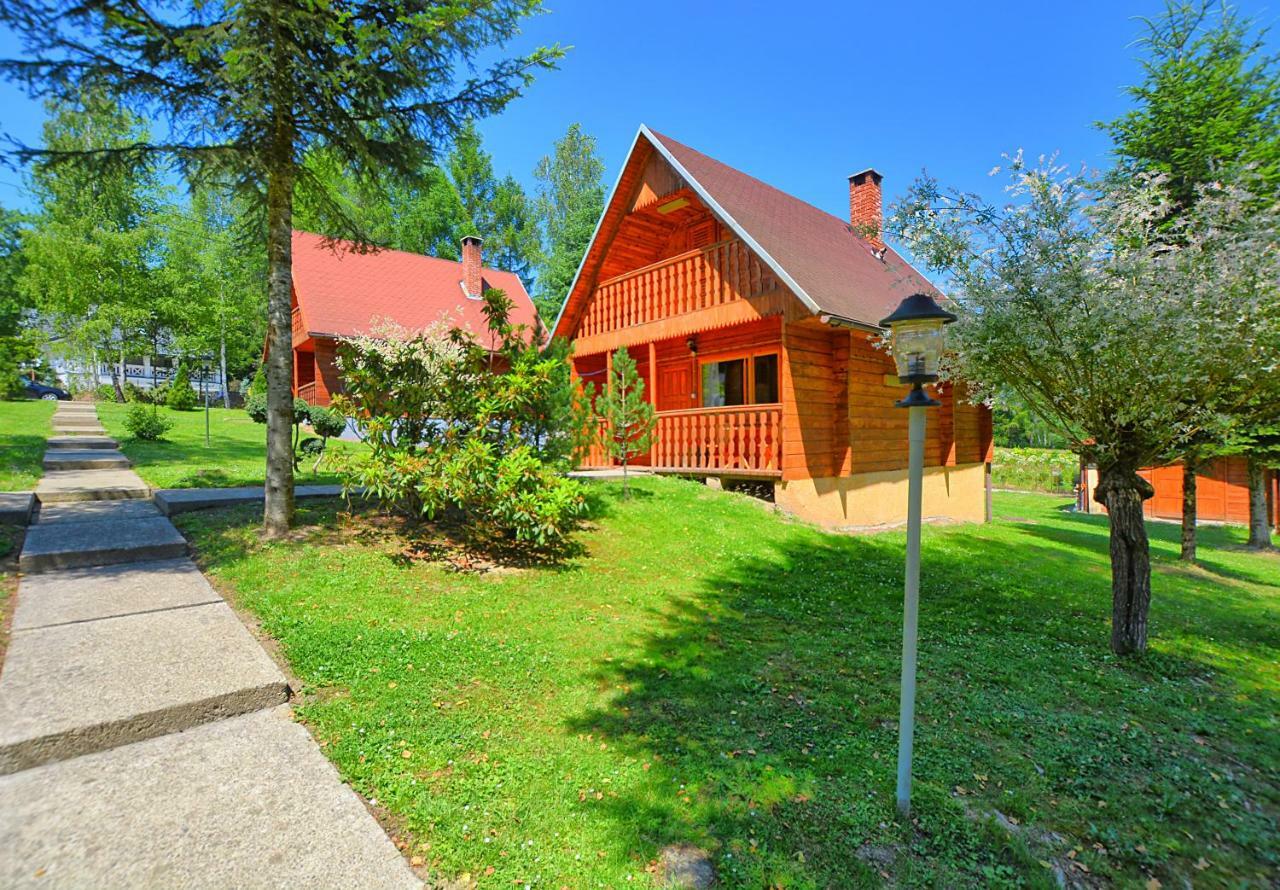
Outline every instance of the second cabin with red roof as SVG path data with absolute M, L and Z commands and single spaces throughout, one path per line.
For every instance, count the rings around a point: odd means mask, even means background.
M 487 330 L 481 296 L 486 289 L 501 289 L 513 303 L 509 321 L 537 331 L 537 312 L 520 278 L 514 273 L 483 267 L 481 238 L 463 238 L 461 262 L 386 249 L 362 252 L 349 243 L 295 230 L 292 239 L 293 298 L 292 303 L 292 335 L 295 395 L 314 405 L 329 405 L 332 395 L 342 391 L 335 359 L 338 340 L 366 334 L 381 320 L 388 320 L 410 330 L 420 330 L 439 321 L 471 332 L 483 344 Z
M 905 520 L 907 472 L 907 412 L 893 405 L 905 394 L 888 353 L 875 347 L 880 322 L 909 294 L 935 289 L 882 240 L 881 175 L 870 168 L 848 178 L 850 218 L 837 218 L 642 125 L 553 331 L 572 341 L 576 376 L 606 387 L 614 352 L 624 345 L 635 359 L 658 418 L 653 446 L 638 462 L 661 472 L 770 484 L 778 504 L 805 518 L 833 527 L 871 527 Z M 992 446 L 990 413 L 945 384 L 937 392 L 943 406 L 930 412 L 924 488 L 924 516 L 982 522 L 987 514 L 987 476 Z M 610 460 L 597 450 L 586 465 L 606 468 Z

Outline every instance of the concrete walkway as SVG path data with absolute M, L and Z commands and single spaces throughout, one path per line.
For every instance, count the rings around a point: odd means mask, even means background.
M 24 541 L 12 636 L 0 681 L 0 887 L 243 888 L 271 887 L 406 888 L 421 886 L 400 854 L 303 728 L 291 720 L 286 680 L 274 663 L 187 556 L 186 541 L 151 502 L 148 489 L 101 429 L 92 405 L 60 403 L 55 417 L 46 475 L 36 488 L 40 510 Z M 94 439 L 92 449 L 77 449 L 79 437 Z

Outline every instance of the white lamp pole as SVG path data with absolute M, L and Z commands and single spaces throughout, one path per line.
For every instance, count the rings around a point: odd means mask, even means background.
M 910 393 L 896 404 L 909 412 L 908 436 L 909 452 L 908 483 L 907 540 L 904 592 L 904 613 L 896 802 L 904 817 L 909 813 L 910 804 L 916 683 L 918 613 L 924 453 L 927 408 L 941 404 L 924 393 L 923 384 L 936 381 L 943 344 L 943 326 L 955 320 L 954 315 L 940 308 L 928 294 L 915 294 L 904 299 L 895 312 L 880 323 L 891 330 L 894 357 L 900 382 L 913 384 Z

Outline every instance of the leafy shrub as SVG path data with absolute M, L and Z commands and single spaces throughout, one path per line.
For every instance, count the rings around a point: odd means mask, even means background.
M 487 291 L 484 309 L 498 361 L 468 332 L 438 324 L 413 332 L 391 324 L 376 325 L 372 335 L 343 341 L 337 354 L 345 392 L 334 400 L 373 451 L 366 461 L 336 460 L 346 491 L 359 487 L 385 510 L 430 518 L 460 518 L 472 538 L 496 544 L 519 544 L 526 552 L 549 553 L 562 549 L 586 508 L 583 488 L 563 474 L 584 423 L 563 342 L 541 350 L 527 331 L 507 323 L 510 303 L 500 291 Z
M 95 401 L 112 402 L 116 402 L 116 391 L 114 386 L 110 384 L 101 384 L 95 387 L 93 395 Z
M 124 389 L 125 398 L 127 403 L 153 404 L 153 391 L 130 382 L 126 382 Z
M 341 435 L 346 429 L 346 417 L 340 412 L 324 406 L 309 406 L 308 417 L 312 430 L 323 439 L 335 438 Z
M 264 424 L 267 422 L 267 403 L 265 395 L 256 393 L 251 395 L 246 399 L 245 408 L 250 417 L 255 423 Z
M 249 398 L 256 395 L 265 398 L 267 391 L 267 384 L 264 365 L 259 365 L 256 371 L 245 390 L 246 405 Z
M 180 367 L 169 385 L 165 398 L 165 404 L 171 409 L 183 411 L 191 410 L 196 407 L 198 397 L 190 382 L 189 376 L 185 367 Z
M 148 441 L 154 441 L 161 440 L 173 426 L 173 422 L 168 418 L 160 414 L 154 405 L 150 406 L 135 404 L 129 408 L 124 421 L 124 426 L 133 438 Z

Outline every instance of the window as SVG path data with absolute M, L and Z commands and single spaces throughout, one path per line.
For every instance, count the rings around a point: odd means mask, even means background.
M 746 404 L 747 398 L 746 371 L 746 359 L 734 359 L 729 361 L 709 362 L 702 365 L 702 406 L 707 407 L 720 407 Z
M 779 400 L 778 365 L 779 358 L 777 353 L 766 353 L 753 356 L 703 362 L 701 366 L 701 406 L 706 407 L 717 407 L 774 403 Z
M 779 357 L 777 353 L 769 353 L 753 357 L 754 392 L 753 403 L 759 404 L 768 403 L 775 403 L 779 401 L 778 364 Z

